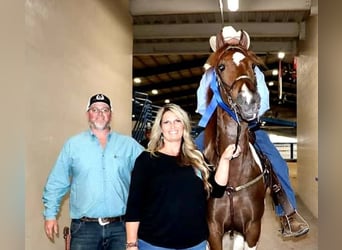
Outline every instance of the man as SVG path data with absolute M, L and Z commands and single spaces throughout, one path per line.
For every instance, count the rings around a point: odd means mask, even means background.
M 288 167 L 286 162 L 281 156 L 279 152 L 269 138 L 266 132 L 262 130 L 257 125 L 257 121 L 255 121 L 249 125 L 253 129 L 256 138 L 255 145 L 268 158 L 272 165 L 273 170 L 278 178 L 281 185 L 277 191 L 279 202 L 276 206 L 276 214 L 280 217 L 281 225 L 281 232 L 284 237 L 297 237 L 305 234 L 309 231 L 309 227 L 306 221 L 298 214 L 295 195 L 290 183 Z M 245 30 L 237 31 L 231 26 L 225 26 L 220 33 L 215 36 L 210 37 L 209 42 L 212 50 L 214 51 L 225 44 L 236 45 L 240 45 L 248 49 L 250 44 L 250 39 L 248 34 Z M 207 107 L 206 100 L 206 93 L 212 80 L 215 80 L 216 75 L 211 65 L 205 64 L 206 71 L 202 77 L 199 89 L 197 91 L 197 112 L 203 115 L 205 112 Z M 254 70 L 256 75 L 258 91 L 261 97 L 261 101 L 259 113 L 259 117 L 263 115 L 269 108 L 269 92 L 265 80 L 264 75 L 257 66 Z M 203 149 L 203 135 L 202 134 L 195 140 L 200 149 Z
M 144 148 L 147 148 L 148 146 L 148 144 L 150 140 L 151 132 L 151 128 L 152 128 L 150 123 L 147 123 L 147 125 L 145 129 L 144 138 L 140 143 Z
M 131 137 L 111 131 L 110 125 L 112 114 L 111 100 L 103 94 L 96 94 L 89 99 L 86 114 L 89 125 L 89 129 L 70 138 L 66 141 L 48 178 L 43 193 L 44 212 L 45 222 L 45 231 L 49 239 L 53 240 L 58 231 L 58 223 L 56 217 L 59 211 L 61 202 L 66 193 L 70 191 L 71 243 L 71 250 L 75 249 L 90 250 L 98 249 L 115 250 L 126 249 L 126 241 L 124 221 L 131 173 L 136 157 L 142 152 L 143 147 Z

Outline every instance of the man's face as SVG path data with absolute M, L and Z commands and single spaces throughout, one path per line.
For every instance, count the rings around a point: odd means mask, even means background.
M 97 102 L 92 104 L 89 108 L 87 112 L 88 116 L 88 121 L 92 129 L 103 130 L 109 128 L 109 126 L 111 119 L 111 110 L 109 106 L 105 103 L 101 102 Z

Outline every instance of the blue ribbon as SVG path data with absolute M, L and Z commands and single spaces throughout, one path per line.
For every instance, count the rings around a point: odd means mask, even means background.
M 236 113 L 223 101 L 219 91 L 217 77 L 214 77 L 210 84 L 210 87 L 214 94 L 207 108 L 200 121 L 199 122 L 199 126 L 204 127 L 206 127 L 209 121 L 212 116 L 218 105 L 224 110 L 238 123 L 238 119 Z

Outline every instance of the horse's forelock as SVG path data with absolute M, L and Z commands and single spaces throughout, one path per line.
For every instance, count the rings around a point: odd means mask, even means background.
M 246 50 L 246 48 L 240 45 L 234 45 L 224 44 L 223 46 L 219 47 L 219 49 L 215 52 L 210 55 L 207 60 L 207 64 L 211 65 L 212 67 L 216 67 L 218 64 L 224 52 L 224 51 L 228 49 L 228 47 L 234 47 L 238 48 L 241 52 L 243 52 L 248 59 L 252 61 L 254 65 L 262 66 L 265 67 L 265 65 L 262 59 L 256 55 L 253 51 L 249 50 Z

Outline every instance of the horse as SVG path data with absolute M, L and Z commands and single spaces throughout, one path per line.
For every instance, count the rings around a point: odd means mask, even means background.
M 262 169 L 261 164 L 252 145 L 248 127 L 249 121 L 256 119 L 260 105 L 260 97 L 257 91 L 256 80 L 253 66 L 258 65 L 263 65 L 262 61 L 256 54 L 240 45 L 234 45 L 224 44 L 215 52 L 210 55 L 207 61 L 215 72 L 216 77 L 207 92 L 207 105 L 210 115 L 203 114 L 202 120 L 205 116 L 207 120 L 204 130 L 204 147 L 203 154 L 214 169 L 218 165 L 220 157 L 228 145 L 233 143 L 240 146 L 241 150 L 239 157 L 231 159 L 227 188 L 224 196 L 220 198 L 209 198 L 208 203 L 208 217 L 209 233 L 208 244 L 211 250 L 223 250 L 223 238 L 229 231 L 231 236 L 238 235 L 242 249 L 256 249 L 260 237 L 261 227 L 261 222 L 265 206 L 266 185 L 264 180 L 265 170 Z M 238 248 L 239 241 L 234 241 L 234 250 Z

